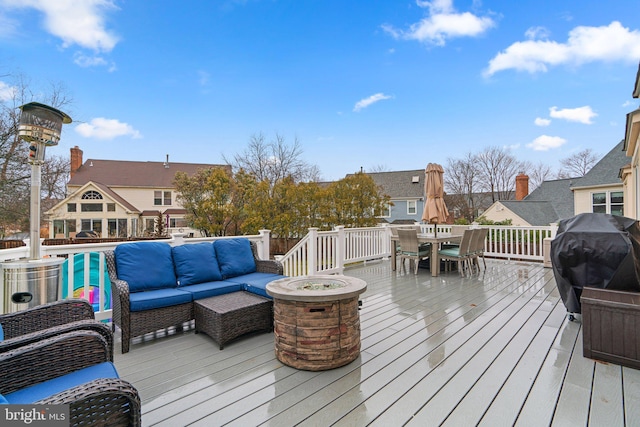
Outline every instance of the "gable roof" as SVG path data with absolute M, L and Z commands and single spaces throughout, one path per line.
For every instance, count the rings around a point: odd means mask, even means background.
M 621 184 L 622 182 L 619 175 L 620 169 L 629 163 L 629 159 L 626 154 L 624 147 L 625 140 L 621 140 L 618 144 L 590 169 L 585 175 L 574 182 L 572 188 L 590 187 L 611 184 Z
M 532 226 L 545 226 L 558 221 L 558 215 L 552 203 L 548 201 L 529 201 L 523 200 L 519 201 L 511 200 L 502 200 L 499 203 L 503 204 L 508 209 L 516 215 L 523 219 Z
M 192 175 L 196 173 L 198 169 L 204 169 L 214 167 L 222 167 L 231 169 L 229 165 L 154 162 L 126 161 L 88 159 L 75 173 L 68 183 L 69 186 L 81 186 L 90 181 L 97 182 L 107 186 L 165 188 L 172 188 L 175 174 L 179 171 Z
M 414 170 L 387 172 L 382 172 L 366 173 L 372 178 L 376 185 L 382 188 L 384 193 L 392 199 L 409 199 L 413 198 L 418 199 L 424 197 L 424 188 L 425 172 L 422 168 L 418 170 Z M 417 177 L 417 181 L 414 182 L 414 177 Z
M 526 197 L 522 201 L 541 203 L 539 206 L 533 205 L 528 205 L 528 209 L 532 211 L 527 214 L 520 215 L 532 225 L 547 225 L 558 220 L 572 217 L 574 214 L 574 194 L 572 190 L 572 183 L 580 178 L 568 178 L 566 179 L 561 179 L 544 181 L 532 192 Z M 553 207 L 553 212 L 549 211 L 548 207 L 542 203 L 549 203 Z

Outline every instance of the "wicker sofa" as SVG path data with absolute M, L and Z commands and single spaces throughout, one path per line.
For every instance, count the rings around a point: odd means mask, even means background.
M 0 354 L 0 404 L 45 405 L 52 409 L 59 405 L 69 405 L 69 413 L 68 426 L 141 426 L 141 404 L 138 392 L 130 383 L 119 378 L 116 370 L 111 360 L 112 354 L 109 342 L 102 333 L 91 330 L 83 330 L 77 329 L 29 343 Z
M 119 245 L 114 251 L 107 251 L 105 255 L 111 284 L 113 303 L 113 327 L 118 326 L 122 333 L 122 353 L 128 352 L 131 338 L 162 329 L 183 324 L 194 319 L 193 302 L 200 299 L 233 292 L 244 291 L 270 298 L 266 292 L 266 286 L 269 282 L 284 277 L 282 265 L 278 262 L 258 259 L 255 243 L 245 238 L 234 238 L 172 247 L 165 242 L 138 242 Z

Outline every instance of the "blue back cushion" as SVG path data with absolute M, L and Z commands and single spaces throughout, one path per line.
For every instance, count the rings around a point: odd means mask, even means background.
M 178 280 L 178 285 L 182 286 L 222 280 L 222 275 L 215 255 L 215 251 L 212 243 L 204 243 L 188 244 L 172 247 L 173 260 Z
M 131 292 L 173 287 L 177 286 L 172 257 L 171 246 L 163 242 L 138 242 L 134 243 L 118 245 L 115 250 L 116 265 L 118 278 L 127 281 Z
M 215 240 L 214 245 L 216 255 L 223 278 L 225 279 L 251 273 L 256 271 L 256 267 L 249 240 L 245 238 L 239 238 L 235 239 Z

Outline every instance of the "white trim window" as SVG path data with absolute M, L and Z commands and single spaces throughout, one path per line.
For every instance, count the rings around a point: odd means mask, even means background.
M 624 216 L 624 200 L 623 191 L 605 191 L 601 192 L 596 192 L 592 193 L 592 213 L 605 213 L 620 216 Z
M 417 213 L 417 200 L 407 200 L 407 214 L 410 215 L 416 215 Z

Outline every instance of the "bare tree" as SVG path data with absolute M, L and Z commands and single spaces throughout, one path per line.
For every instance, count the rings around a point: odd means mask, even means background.
M 225 161 L 233 166 L 235 171 L 243 170 L 251 174 L 259 181 L 268 181 L 271 186 L 287 177 L 291 177 L 295 182 L 310 181 L 318 181 L 320 175 L 317 166 L 309 164 L 302 159 L 302 148 L 298 138 L 294 139 L 293 144 L 289 145 L 281 134 L 276 134 L 273 140 L 267 141 L 263 133 L 259 133 L 251 137 L 248 148 L 243 152 L 235 155 L 231 161 L 225 157 Z
M 377 164 L 370 167 L 367 171 L 369 173 L 375 173 L 386 172 L 390 171 L 388 167 L 385 165 L 381 164 Z
M 482 188 L 492 194 L 492 201 L 501 200 L 508 200 L 512 198 L 515 188 L 515 176 L 524 169 L 524 165 L 520 162 L 505 148 L 493 147 L 488 147 L 477 155 L 477 165 Z
M 47 88 L 43 90 L 36 88 L 32 82 L 23 75 L 6 75 L 1 77 L 9 89 L 9 96 L 0 101 L 0 230 L 15 230 L 28 228 L 30 200 L 30 167 L 28 163 L 28 144 L 17 136 L 20 116 L 20 111 L 18 107 L 28 102 L 37 101 L 62 109 L 70 104 L 71 100 L 62 84 L 52 84 Z M 48 169 L 44 167 L 42 173 L 42 182 L 47 184 L 45 197 L 51 196 L 47 191 L 56 187 L 58 192 L 65 185 L 68 175 L 56 173 L 56 178 L 62 181 L 53 184 L 51 179 L 46 172 L 57 168 Z
M 447 167 L 444 176 L 444 182 L 449 201 L 450 209 L 457 209 L 467 221 L 472 222 L 475 218 L 475 213 L 476 209 L 474 193 L 478 191 L 476 187 L 478 184 L 477 179 L 478 171 L 476 166 L 477 162 L 476 156 L 468 152 L 463 159 L 447 159 Z
M 558 178 L 569 178 L 582 177 L 596 164 L 599 158 L 593 151 L 592 149 L 586 149 L 560 160 L 562 168 L 558 174 Z
M 532 164 L 529 162 L 524 162 L 523 164 L 524 166 L 523 171 L 528 175 L 529 179 L 529 193 L 539 187 L 542 182 L 554 178 L 554 174 L 550 165 L 546 163 L 540 162 L 536 164 Z

